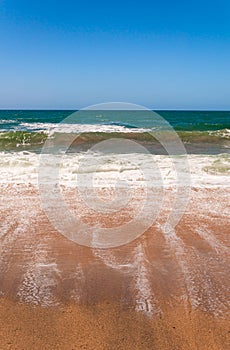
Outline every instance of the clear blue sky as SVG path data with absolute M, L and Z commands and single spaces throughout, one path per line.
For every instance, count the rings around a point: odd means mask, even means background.
M 62 1 L 0 0 L 0 108 L 79 108 L 96 103 L 112 101 L 123 101 L 141 104 L 153 109 L 230 109 L 230 0 L 188 1 L 184 0 L 150 1 L 84 1 L 70 0 Z

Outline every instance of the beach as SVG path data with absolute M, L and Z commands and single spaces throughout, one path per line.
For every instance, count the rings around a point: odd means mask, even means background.
M 115 304 L 103 303 L 89 307 L 83 307 L 75 305 L 69 305 L 65 307 L 48 309 L 40 308 L 33 308 L 6 300 L 1 302 L 0 306 L 1 324 L 1 349 L 8 349 L 72 349 L 112 349 L 181 349 L 185 350 L 190 349 L 227 349 L 229 342 L 229 329 L 227 321 L 223 319 L 217 319 L 203 312 L 196 311 L 191 315 L 185 314 L 183 308 L 170 308 L 163 317 L 149 320 L 140 315 L 128 310 L 123 310 Z
M 190 203 L 174 234 L 163 235 L 161 225 L 167 212 L 167 207 L 158 220 L 142 237 L 127 245 L 106 250 L 80 246 L 62 236 L 54 229 L 41 209 L 38 196 L 38 190 L 34 185 L 4 184 L 1 188 L 1 225 L 3 234 L 1 238 L 1 286 L 0 317 L 1 327 L 0 348 L 8 349 L 160 349 L 226 349 L 229 339 L 229 280 L 228 276 L 229 256 L 228 245 L 229 223 L 229 189 L 192 188 Z M 76 195 L 73 203 L 72 188 L 65 191 L 71 204 L 76 206 Z M 103 225 L 111 225 L 110 219 L 102 216 Z M 96 220 L 86 212 L 84 221 Z M 167 189 L 169 204 L 172 190 Z
M 87 118 L 60 124 L 55 112 L 27 112 L 7 112 L 2 119 L 0 173 L 0 349 L 26 350 L 35 349 L 98 349 L 204 350 L 226 350 L 230 341 L 229 325 L 229 239 L 230 195 L 229 176 L 230 172 L 228 114 L 224 115 L 221 126 L 214 123 L 217 117 L 214 111 L 212 122 L 206 123 L 211 114 L 199 113 L 202 123 L 184 126 L 185 117 L 172 117 L 184 144 L 184 148 L 172 130 L 151 128 L 151 113 L 141 119 L 139 114 L 131 121 L 134 112 L 111 112 L 110 120 L 116 113 L 122 122 L 110 123 L 105 118 L 107 111 L 90 113 Z M 158 145 L 162 139 L 166 146 L 164 150 Z M 72 145 L 66 152 L 66 144 Z M 166 154 L 172 149 L 175 154 Z M 197 121 L 194 113 L 190 115 Z M 37 115 L 36 122 L 31 121 Z
M 6 1 L 0 1 L 0 232 L 0 350 L 230 350 L 230 71 L 230 1 L 63 1 Z

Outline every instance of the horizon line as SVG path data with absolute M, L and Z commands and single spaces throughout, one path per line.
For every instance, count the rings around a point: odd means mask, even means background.
M 0 111 L 81 111 L 88 110 L 90 111 L 91 109 L 87 109 L 86 110 L 84 106 L 83 108 L 0 108 Z M 230 112 L 230 108 L 228 109 L 195 109 L 190 109 L 177 108 L 179 109 L 173 108 L 174 109 L 166 108 L 167 109 L 161 108 L 152 109 L 146 107 L 146 111 L 185 111 L 206 112 L 212 112 L 216 111 L 225 112 Z M 130 109 L 130 111 L 145 111 L 144 109 L 142 110 L 134 109 Z M 103 111 L 102 109 L 98 109 L 98 111 Z M 95 111 L 97 109 L 92 109 L 93 110 Z M 110 110 L 108 109 L 108 111 L 112 111 Z M 121 111 L 123 111 L 122 108 Z

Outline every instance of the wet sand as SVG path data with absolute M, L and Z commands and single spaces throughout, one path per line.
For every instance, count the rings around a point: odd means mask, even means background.
M 175 231 L 165 236 L 162 229 L 172 198 L 172 190 L 167 190 L 166 206 L 156 222 L 138 239 L 122 247 L 104 250 L 80 246 L 59 234 L 51 225 L 40 206 L 37 190 L 34 186 L 18 185 L 1 185 L 0 220 L 1 229 L 0 256 L 0 349 L 141 349 L 221 349 L 226 350 L 230 339 L 229 326 L 229 217 L 230 211 L 229 200 L 230 190 L 226 188 L 192 188 L 190 204 Z M 119 218 L 104 215 L 100 217 L 91 211 L 83 210 L 82 200 L 69 190 L 64 193 L 73 211 L 82 209 L 82 217 L 85 222 L 112 227 L 132 217 L 132 207 L 119 213 Z

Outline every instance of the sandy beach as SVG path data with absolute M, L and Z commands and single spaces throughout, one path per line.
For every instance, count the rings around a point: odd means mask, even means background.
M 0 349 L 7 349 L 127 349 L 209 349 L 227 350 L 229 339 L 229 278 L 228 274 L 229 258 L 228 242 L 229 228 L 229 196 L 230 192 L 228 188 L 192 188 L 190 202 L 182 219 L 174 232 L 167 235 L 163 234 L 162 226 L 168 211 L 166 206 L 157 221 L 144 235 L 129 244 L 112 249 L 96 249 L 80 246 L 64 237 L 53 228 L 41 208 L 36 186 L 19 184 L 1 184 L 1 201 L 0 308 Z M 114 225 L 109 216 L 94 217 L 92 212 L 82 210 L 82 219 L 93 225 L 99 222 L 107 228 Z M 69 188 L 62 192 L 73 211 L 82 206 L 81 199 Z M 170 208 L 172 190 L 168 188 L 166 202 Z M 120 224 L 129 217 L 123 213 L 120 217 Z
M 0 350 L 230 350 L 230 97 L 230 1 L 65 1 L 7 1 L 0 1 L 0 228 Z
M 216 318 L 209 314 L 198 310 L 188 314 L 181 306 L 170 307 L 160 316 L 150 319 L 129 309 L 125 309 L 115 303 L 101 303 L 89 306 L 82 306 L 70 304 L 65 306 L 51 308 L 33 307 L 1 299 L 0 305 L 1 349 L 27 350 L 32 349 L 78 349 L 103 349 L 107 350 L 124 349 L 163 349 L 167 350 L 176 349 L 188 350 L 199 349 L 212 350 L 227 349 L 229 342 L 229 327 L 226 319 Z

